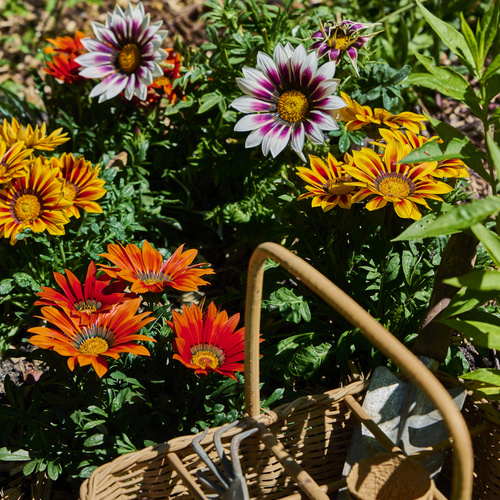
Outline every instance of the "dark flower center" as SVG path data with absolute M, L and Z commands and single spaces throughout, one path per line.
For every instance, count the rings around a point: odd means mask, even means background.
M 415 191 L 416 187 L 414 183 L 410 179 L 399 173 L 392 172 L 390 173 L 385 173 L 378 176 L 375 181 L 375 186 L 384 196 L 402 199 L 410 195 Z
M 121 70 L 126 73 L 129 74 L 133 72 L 140 66 L 141 62 L 141 52 L 139 48 L 134 44 L 128 44 L 123 47 L 118 56 L 118 63 Z
M 291 123 L 301 122 L 306 116 L 308 109 L 308 101 L 305 95 L 301 92 L 297 90 L 291 90 L 283 93 L 280 97 L 277 104 L 277 110 L 280 117 L 284 120 Z

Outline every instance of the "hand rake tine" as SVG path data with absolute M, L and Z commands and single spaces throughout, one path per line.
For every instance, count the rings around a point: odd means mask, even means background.
M 230 451 L 231 458 L 233 470 L 236 475 L 242 476 L 242 471 L 240 462 L 239 457 L 239 449 L 241 441 L 242 441 L 251 435 L 257 432 L 258 428 L 252 428 L 239 434 L 235 436 L 231 442 Z
M 211 471 L 224 486 L 224 487 L 229 488 L 229 483 L 227 479 L 218 469 L 205 451 L 202 447 L 200 443 L 204 438 L 208 431 L 207 427 L 201 436 L 197 436 L 192 440 L 192 444 L 193 448 L 203 461 L 208 467 Z M 218 489 L 214 488 L 216 491 Z
M 227 457 L 225 453 L 221 442 L 221 438 L 222 434 L 223 434 L 239 424 L 239 420 L 232 423 L 222 427 L 215 432 L 214 437 L 214 441 L 215 447 L 220 458 L 226 473 L 231 480 L 234 476 L 233 469 L 230 462 Z
M 196 472 L 196 476 L 197 476 L 201 483 L 210 488 L 218 494 L 216 495 L 211 495 L 206 498 L 219 498 L 223 496 L 225 492 L 225 489 L 220 486 L 216 483 L 207 477 L 206 476 L 202 470 L 197 470 Z M 203 469 L 206 470 L 208 469 Z

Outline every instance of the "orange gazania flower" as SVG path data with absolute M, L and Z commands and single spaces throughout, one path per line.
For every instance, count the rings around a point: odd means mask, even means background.
M 37 124 L 34 129 L 29 124 L 26 129 L 13 118 L 10 125 L 5 118 L 2 126 L 0 126 L 0 139 L 7 143 L 8 147 L 12 147 L 17 142 L 24 142 L 24 147 L 40 150 L 49 151 L 53 151 L 55 147 L 64 143 L 70 139 L 66 137 L 67 133 L 62 133 L 62 128 L 58 129 L 46 136 L 46 125 L 44 122 L 40 128 Z
M 44 48 L 44 53 L 50 54 L 55 53 L 65 53 L 67 54 L 76 53 L 80 54 L 86 51 L 81 41 L 82 37 L 83 38 L 87 36 L 81 31 L 76 31 L 74 37 L 68 36 L 52 38 L 47 38 L 46 40 L 51 43 L 54 47 L 47 46 L 49 47 Z
M 206 375 L 210 372 L 215 372 L 236 380 L 234 373 L 238 371 L 244 371 L 244 327 L 235 331 L 241 314 L 236 314 L 229 318 L 226 311 L 217 312 L 215 304 L 211 302 L 204 314 L 195 303 L 191 307 L 183 306 L 182 315 L 174 310 L 172 321 L 166 321 L 176 335 L 173 346 L 176 352 L 173 357 L 189 368 L 194 370 L 195 374 Z
M 63 184 L 63 190 L 65 199 L 73 204 L 65 211 L 68 216 L 80 217 L 78 207 L 90 213 L 102 213 L 102 207 L 94 201 L 101 198 L 105 195 L 106 191 L 102 186 L 106 183 L 97 177 L 101 169 L 93 167 L 90 161 L 86 161 L 83 157 L 74 158 L 72 154 L 63 153 L 60 158 L 53 157 L 50 161 L 53 168 L 58 171 L 58 178 L 60 178 Z
M 162 92 L 169 100 L 172 105 L 179 99 L 185 100 L 186 98 L 182 94 L 180 89 L 173 90 L 173 84 L 174 80 L 180 77 L 181 58 L 179 53 L 175 52 L 173 48 L 165 49 L 167 53 L 167 57 L 161 65 L 160 65 L 163 71 L 163 75 L 154 79 L 151 85 L 152 88 Z
M 80 316 L 82 324 L 87 323 L 92 313 L 106 313 L 110 311 L 113 306 L 131 299 L 127 294 L 121 293 L 125 287 L 124 283 L 116 282 L 110 285 L 110 279 L 99 279 L 97 276 L 95 263 L 91 262 L 88 268 L 84 284 L 83 285 L 73 273 L 65 268 L 66 276 L 56 272 L 53 273 L 56 281 L 61 289 L 63 293 L 57 291 L 50 287 L 42 287 L 42 291 L 36 294 L 42 299 L 37 301 L 33 305 L 48 306 L 53 306 L 63 309 L 71 316 Z
M 326 161 L 313 155 L 309 155 L 311 168 L 301 167 L 297 168 L 299 176 L 310 185 L 305 185 L 308 192 L 299 196 L 298 201 L 312 196 L 312 207 L 321 207 L 324 212 L 331 210 L 337 205 L 345 209 L 350 209 L 352 204 L 352 197 L 358 188 L 349 184 L 353 179 L 343 168 L 343 163 L 336 160 L 334 156 L 329 153 Z M 348 163 L 353 159 L 346 153 L 345 158 Z
M 28 165 L 31 160 L 30 157 L 32 150 L 30 149 L 25 149 L 23 142 L 18 142 L 9 148 L 5 142 L 0 141 L 0 183 L 3 184 L 14 178 L 25 176 L 28 170 Z
M 145 240 L 142 249 L 133 244 L 128 244 L 125 248 L 121 245 L 112 244 L 108 245 L 108 252 L 100 255 L 110 260 L 117 268 L 101 265 L 102 269 L 109 275 L 132 283 L 131 291 L 135 293 L 160 293 L 169 287 L 182 291 L 196 291 L 198 287 L 209 283 L 202 279 L 201 276 L 214 273 L 213 269 L 209 268 L 200 269 L 204 264 L 191 265 L 197 254 L 197 250 L 192 249 L 184 252 L 182 244 L 167 260 L 163 261 L 163 256 Z
M 61 235 L 65 233 L 64 225 L 70 221 L 64 212 L 70 204 L 63 197 L 62 185 L 56 178 L 57 172 L 45 164 L 41 158 L 37 158 L 26 176 L 15 179 L 4 188 L 0 190 L 0 236 L 11 238 L 11 245 L 15 244 L 17 234 L 28 228 L 37 233 L 47 230 L 50 234 Z
M 392 129 L 398 129 L 402 127 L 415 133 L 426 128 L 422 122 L 427 121 L 425 116 L 410 112 L 404 112 L 393 116 L 389 111 L 382 108 L 375 108 L 374 110 L 369 106 L 362 106 L 343 92 L 340 92 L 347 106 L 339 111 L 343 121 L 347 122 L 345 126 L 347 132 L 357 130 L 370 125 L 374 125 L 378 127 L 386 126 Z
M 80 318 L 67 315 L 65 311 L 52 307 L 42 307 L 42 318 L 57 327 L 35 327 L 27 330 L 35 335 L 28 340 L 37 347 L 53 350 L 63 356 L 68 356 L 68 366 L 73 371 L 76 365 L 85 366 L 91 364 L 100 378 L 108 371 L 106 356 L 118 359 L 120 353 L 128 353 L 149 356 L 149 351 L 143 346 L 136 343 L 136 341 L 151 341 L 156 342 L 152 337 L 135 333 L 156 318 L 151 317 L 146 318 L 151 312 L 146 312 L 136 315 L 141 299 L 137 298 L 115 306 L 109 313 L 101 314 L 92 314 L 87 323 L 81 323 Z
M 381 129 L 379 132 L 387 143 L 391 140 L 396 140 L 405 144 L 409 144 L 413 150 L 414 149 L 418 148 L 427 142 L 435 140 L 439 142 L 443 142 L 438 136 L 434 136 L 428 139 L 424 136 L 414 134 L 411 130 L 407 130 L 404 132 L 397 130 L 388 130 Z M 438 178 L 452 178 L 471 177 L 464 162 L 460 159 L 456 158 L 442 160 L 437 162 L 437 166 L 431 175 Z M 385 148 L 385 144 L 381 143 L 375 143 L 379 146 Z
M 389 142 L 382 156 L 368 148 L 364 148 L 360 151 L 354 151 L 354 165 L 345 165 L 344 169 L 354 178 L 359 180 L 352 183 L 361 187 L 360 191 L 353 196 L 353 202 L 362 200 L 369 196 L 374 196 L 366 205 L 367 210 L 374 210 L 384 207 L 388 202 L 392 203 L 396 212 L 399 217 L 417 220 L 421 218 L 421 214 L 416 205 L 420 204 L 430 209 L 425 198 L 443 201 L 437 194 L 449 193 L 453 188 L 447 184 L 436 181 L 430 177 L 436 166 L 436 162 L 428 162 L 412 165 L 398 164 L 411 150 L 411 146 L 394 140 Z

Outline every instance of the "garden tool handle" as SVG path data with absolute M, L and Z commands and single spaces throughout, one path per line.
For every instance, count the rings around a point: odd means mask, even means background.
M 470 500 L 472 494 L 473 478 L 473 452 L 471 439 L 465 421 L 450 395 L 428 368 L 386 329 L 358 304 L 316 269 L 302 259 L 280 245 L 269 241 L 258 246 L 254 251 L 250 259 L 248 271 L 245 317 L 245 406 L 247 414 L 254 417 L 260 414 L 259 368 L 259 342 L 263 278 L 265 261 L 268 257 L 276 261 L 292 275 L 298 278 L 312 291 L 361 331 L 364 336 L 386 356 L 392 360 L 421 390 L 441 413 L 449 434 L 453 440 L 453 453 L 454 463 L 451 500 Z

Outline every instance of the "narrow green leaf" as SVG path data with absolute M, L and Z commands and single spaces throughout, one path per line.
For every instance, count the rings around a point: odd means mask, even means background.
M 477 345 L 491 349 L 500 349 L 500 325 L 485 321 L 465 320 L 443 319 L 438 321 L 449 326 L 464 334 L 464 336 Z M 493 319 L 492 315 L 488 315 Z
M 500 238 L 498 235 L 481 224 L 476 224 L 471 227 L 471 229 L 475 236 L 479 239 L 486 249 L 496 266 L 500 268 Z
M 475 270 L 458 277 L 450 278 L 443 280 L 443 283 L 458 287 L 465 286 L 474 290 L 481 291 L 500 292 L 500 271 L 479 270 Z
M 500 212 L 500 197 L 490 196 L 480 200 L 475 200 L 468 204 L 455 206 L 449 211 L 437 217 L 427 216 L 414 223 L 391 241 L 400 241 L 412 239 L 420 239 L 429 237 L 454 234 L 468 228 L 477 223 L 481 222 L 489 216 Z
M 89 447 L 93 447 L 101 445 L 104 441 L 104 434 L 96 434 L 91 436 L 84 441 L 83 446 L 84 448 Z
M 209 110 L 213 107 L 219 104 L 224 98 L 222 94 L 215 92 L 206 94 L 200 99 L 201 104 L 197 114 L 201 114 Z
M 478 37 L 479 39 L 479 50 L 483 63 L 483 65 L 492 43 L 496 38 L 499 26 L 500 6 L 500 2 L 496 0 L 492 4 L 481 19 L 478 19 L 478 25 L 481 29 Z
M 495 142 L 488 132 L 486 135 L 486 145 L 489 156 L 497 173 L 500 179 L 500 150 L 499 146 Z
M 499 73 L 500 71 L 500 53 L 496 55 L 496 56 L 493 60 L 486 68 L 481 78 L 481 82 L 484 84 L 487 81 L 495 74 Z
M 474 34 L 471 28 L 465 18 L 462 12 L 460 13 L 461 25 L 461 30 L 465 40 L 469 48 L 473 58 L 474 62 L 474 66 L 476 70 L 476 76 L 481 76 L 483 61 L 480 61 L 479 54 L 478 45 Z
M 500 370 L 495 369 L 481 368 L 482 369 L 477 369 L 471 372 L 462 375 L 462 378 L 470 380 L 475 380 L 483 382 L 500 387 Z
M 415 1 L 422 12 L 425 18 L 432 28 L 441 39 L 445 45 L 451 49 L 461 61 L 465 65 L 472 69 L 474 66 L 474 59 L 463 35 L 450 25 L 435 16 L 428 10 L 417 0 Z
M 447 306 L 440 315 L 440 318 L 444 319 L 459 315 L 471 310 L 491 300 L 492 296 L 491 292 L 481 292 L 464 287 L 462 287 L 452 298 Z

